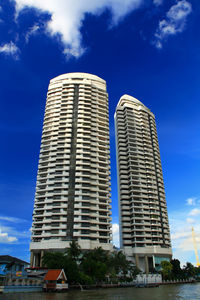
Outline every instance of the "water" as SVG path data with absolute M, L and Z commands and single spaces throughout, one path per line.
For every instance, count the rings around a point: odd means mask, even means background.
M 0 294 L 0 300 L 200 300 L 200 283 L 193 284 L 189 284 L 171 285 L 161 286 L 157 288 L 122 288 L 102 289 L 82 291 L 69 291 L 65 293 L 26 293 L 4 294 Z

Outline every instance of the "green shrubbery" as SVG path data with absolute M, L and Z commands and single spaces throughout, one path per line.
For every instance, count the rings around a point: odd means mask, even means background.
M 51 269 L 58 269 L 62 268 L 64 269 L 69 282 L 69 283 L 74 284 L 93 284 L 105 282 L 106 283 L 110 282 L 114 283 L 126 281 L 132 281 L 140 271 L 130 263 L 126 258 L 124 254 L 120 251 L 108 252 L 99 247 L 89 251 L 82 251 L 77 243 L 74 240 L 70 245 L 70 249 L 67 249 L 66 253 L 56 252 L 46 252 L 43 257 L 43 265 Z
M 162 261 L 161 266 L 162 268 L 161 273 L 164 280 L 185 280 L 192 277 L 198 277 L 200 274 L 200 267 L 196 267 L 191 264 L 192 263 L 187 262 L 186 265 L 181 268 L 180 263 L 181 262 L 177 259 L 172 259 L 171 262 L 166 261 Z

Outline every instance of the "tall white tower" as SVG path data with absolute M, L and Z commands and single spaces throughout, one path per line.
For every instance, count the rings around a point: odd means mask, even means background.
M 83 73 L 71 73 L 61 75 L 51 80 L 48 90 L 40 152 L 33 218 L 32 231 L 32 237 L 30 246 L 31 254 L 31 266 L 41 266 L 41 257 L 45 251 L 65 251 L 73 239 L 77 240 L 82 249 L 92 249 L 96 247 L 101 247 L 106 250 L 111 249 L 110 238 L 111 222 L 110 201 L 110 160 L 109 137 L 108 100 L 106 88 L 106 82 L 97 76 Z
M 130 259 L 142 270 L 148 272 L 159 267 L 162 260 L 170 260 L 172 255 L 166 203 L 162 171 L 155 119 L 154 114 L 144 105 L 139 100 L 127 95 L 121 97 L 117 106 L 115 116 L 116 141 L 118 176 L 118 192 L 120 220 L 120 245 Z

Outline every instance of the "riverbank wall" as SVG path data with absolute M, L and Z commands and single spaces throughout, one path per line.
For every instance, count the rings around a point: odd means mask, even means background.
M 22 293 L 38 292 L 42 292 L 42 286 L 18 286 L 14 285 L 12 286 L 1 286 L 0 289 L 0 293 L 6 294 L 9 293 L 18 293 L 18 292 L 20 293 L 24 292 Z

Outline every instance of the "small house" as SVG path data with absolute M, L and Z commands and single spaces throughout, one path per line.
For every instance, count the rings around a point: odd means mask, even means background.
M 15 257 L 13 257 L 9 255 L 0 255 L 0 277 L 4 277 L 8 275 L 15 276 L 22 276 L 25 270 L 29 265 L 29 263 L 25 261 L 19 259 Z
M 51 269 L 53 270 L 48 270 L 48 271 L 44 278 L 45 283 L 44 284 L 44 290 L 47 291 L 60 291 L 67 290 L 68 288 L 67 279 L 65 274 L 64 269 Z

